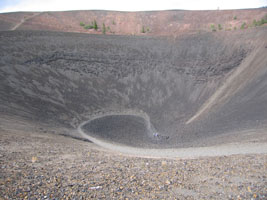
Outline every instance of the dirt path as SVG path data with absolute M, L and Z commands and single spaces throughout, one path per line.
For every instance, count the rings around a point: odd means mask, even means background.
M 131 155 L 139 157 L 152 158 L 166 158 L 177 159 L 175 158 L 184 159 L 188 159 L 204 157 L 209 156 L 207 157 L 222 156 L 227 156 L 239 154 L 267 154 L 267 143 L 265 142 L 246 141 L 242 142 L 228 143 L 220 145 L 204 147 L 191 148 L 155 149 L 138 148 L 126 146 L 120 144 L 116 144 L 113 142 L 108 142 L 101 140 L 95 138 L 90 136 L 83 132 L 81 128 L 83 124 L 78 127 L 78 131 L 81 135 L 83 137 L 87 139 L 104 148 L 109 149 L 113 151 L 128 155 Z M 262 134 L 266 134 L 266 130 L 262 130 Z
M 253 76 L 255 76 L 259 70 L 260 68 L 264 68 L 266 65 L 267 59 L 264 52 L 266 51 L 264 45 L 260 46 L 260 47 L 244 60 L 242 64 L 230 75 L 222 86 L 206 101 L 196 114 L 187 121 L 186 124 L 188 124 L 192 122 L 201 116 L 202 114 L 207 113 L 212 108 L 216 105 L 219 105 L 225 102 L 239 90 L 243 88 L 243 87 L 250 82 L 247 80 L 253 80 Z M 253 66 L 255 67 L 250 67 Z
M 37 16 L 41 14 L 42 13 L 36 13 L 30 16 L 25 17 L 21 20 L 22 21 L 17 24 L 11 29 L 13 31 L 18 29 L 16 28 L 18 28 L 23 24 L 30 19 L 32 19 L 32 18 Z

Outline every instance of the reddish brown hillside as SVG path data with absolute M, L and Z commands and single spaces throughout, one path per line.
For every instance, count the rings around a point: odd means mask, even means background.
M 180 33 L 204 31 L 211 31 L 211 27 L 213 24 L 216 30 L 227 31 L 239 29 L 243 23 L 246 23 L 248 27 L 253 27 L 253 20 L 259 20 L 267 16 L 267 8 L 262 8 L 260 9 L 234 10 L 199 11 L 184 11 L 180 10 L 170 11 L 131 12 L 101 11 L 75 11 L 59 12 L 25 13 L 10 13 L 0 14 L 0 30 L 10 30 L 14 29 L 23 30 L 46 30 L 72 32 L 97 33 L 101 34 L 103 25 L 105 24 L 107 34 L 145 35 L 176 35 Z M 94 20 L 97 22 L 99 28 L 97 31 L 93 29 L 87 30 L 79 24 L 82 22 L 86 25 L 91 25 Z

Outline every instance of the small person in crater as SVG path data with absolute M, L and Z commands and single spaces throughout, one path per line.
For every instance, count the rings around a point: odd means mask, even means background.
M 165 139 L 165 140 L 169 139 L 169 136 L 162 136 L 160 135 L 156 132 L 154 132 L 153 135 L 155 138 L 161 139 Z

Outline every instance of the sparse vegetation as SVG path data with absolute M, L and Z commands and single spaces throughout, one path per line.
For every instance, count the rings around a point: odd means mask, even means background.
M 211 30 L 214 32 L 216 32 L 216 29 L 214 24 L 211 25 Z
M 258 21 L 254 19 L 253 24 L 255 26 L 260 26 L 267 23 L 267 15 L 265 15 L 265 17 L 260 20 L 258 20 Z
M 142 26 L 141 33 L 146 33 L 150 31 L 150 28 L 148 27 Z
M 94 28 L 93 25 L 85 25 L 84 28 L 85 29 L 89 30 L 87 29 L 93 29 Z
M 115 21 L 113 19 L 112 24 L 115 25 L 116 25 Z
M 106 27 L 104 22 L 102 25 L 102 33 L 105 34 L 106 34 Z
M 90 23 L 92 24 L 86 24 L 82 22 L 81 21 L 80 26 L 85 27 L 83 28 L 87 30 L 91 29 L 98 30 L 99 28 L 96 20 L 95 20 Z M 107 31 L 111 33 L 112 33 L 111 30 L 111 28 L 110 27 L 105 25 L 105 23 L 102 24 L 102 28 L 101 30 L 104 35 L 105 33 L 106 35 Z
M 80 22 L 80 26 L 84 27 L 84 29 L 88 30 L 89 29 L 93 29 L 98 30 L 98 26 L 96 21 L 95 19 L 92 23 L 91 21 L 91 24 L 87 24 L 87 26 L 84 22 Z
M 145 27 L 143 25 L 142 28 L 141 33 L 145 33 L 146 31 L 145 32 Z
M 247 24 L 245 22 L 241 25 L 240 29 L 246 29 L 247 28 Z
M 258 20 L 254 19 L 252 23 L 249 23 L 243 22 L 241 26 L 240 25 L 240 29 L 245 29 L 252 28 L 257 26 L 261 26 L 262 25 L 267 24 L 267 13 L 262 19 Z M 224 25 L 227 26 L 223 28 L 221 24 L 218 24 L 217 26 L 213 24 L 211 24 L 210 27 L 213 32 L 216 32 L 218 30 L 224 30 L 226 31 L 237 30 L 237 27 L 232 27 L 232 24 L 228 25 Z M 235 15 L 234 17 L 235 21 L 237 18 Z
M 254 24 L 252 25 L 257 26 L 257 22 L 254 18 L 253 23 Z
M 94 20 L 93 23 L 93 28 L 96 30 L 98 30 L 98 26 L 96 20 Z

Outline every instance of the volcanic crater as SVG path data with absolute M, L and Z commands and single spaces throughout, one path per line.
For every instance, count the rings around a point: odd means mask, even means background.
M 241 134 L 243 130 L 262 130 L 266 128 L 267 121 L 267 79 L 266 56 L 267 52 L 266 43 L 266 27 L 231 33 L 214 33 L 210 32 L 182 35 L 176 38 L 170 37 L 138 36 L 93 35 L 74 33 L 35 31 L 0 31 L 0 84 L 0 101 L 1 115 L 13 118 L 20 118 L 54 128 L 63 127 L 67 130 L 64 134 L 82 138 L 84 134 L 96 139 L 133 147 L 154 148 L 170 148 L 207 146 L 217 144 L 222 144 L 227 141 L 241 141 L 246 137 Z M 83 134 L 74 131 L 79 127 Z

